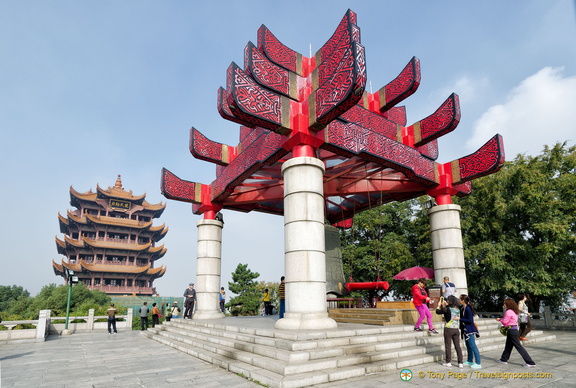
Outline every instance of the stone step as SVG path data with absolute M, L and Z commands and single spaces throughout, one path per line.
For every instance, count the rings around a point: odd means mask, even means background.
M 387 370 L 404 368 L 443 359 L 444 343 L 442 334 L 434 335 L 424 332 L 414 332 L 411 326 L 383 326 L 375 328 L 346 324 L 344 329 L 321 331 L 304 331 L 298 332 L 236 327 L 219 324 L 207 324 L 193 321 L 175 320 L 142 333 L 150 338 L 233 372 L 272 387 L 302 387 L 330 382 Z M 480 352 L 504 348 L 505 338 L 498 332 L 499 324 L 492 319 L 478 320 L 481 336 L 477 341 Z M 541 331 L 535 330 L 529 334 L 529 343 L 553 340 L 554 335 L 546 335 Z M 461 343 L 464 354 L 466 354 L 465 344 Z

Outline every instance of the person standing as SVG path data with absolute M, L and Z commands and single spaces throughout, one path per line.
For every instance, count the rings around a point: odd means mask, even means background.
M 192 316 L 195 302 L 196 298 L 196 291 L 194 288 L 194 283 L 190 283 L 188 288 L 185 291 L 183 296 L 185 297 L 185 306 L 184 319 L 192 319 Z
M 524 367 L 530 368 L 532 367 L 536 367 L 536 365 L 526 350 L 521 344 L 519 340 L 518 319 L 518 315 L 520 311 L 515 301 L 511 299 L 504 299 L 504 307 L 506 310 L 502 318 L 495 318 L 504 326 L 510 326 L 510 327 L 506 336 L 506 341 L 504 350 L 500 358 L 497 362 L 503 364 L 507 364 L 512 352 L 513 347 L 520 353 L 525 363 Z
M 476 314 L 475 308 L 468 295 L 464 294 L 460 296 L 461 309 L 460 324 L 462 335 L 465 340 L 468 355 L 467 357 L 467 361 L 462 364 L 467 365 L 474 369 L 478 369 L 482 368 L 480 354 L 477 346 L 475 342 L 476 337 L 479 337 L 479 333 L 476 325 L 474 321 L 474 317 Z
M 426 285 L 426 278 L 420 278 L 416 284 L 412 288 L 412 300 L 414 305 L 419 313 L 419 317 L 414 327 L 414 331 L 423 331 L 420 326 L 425 317 L 429 328 L 429 333 L 438 334 L 438 332 L 434 329 L 432 321 L 432 315 L 429 308 L 427 304 L 429 303 L 433 303 L 429 297 L 425 289 Z
M 169 317 L 172 318 L 179 318 L 179 317 L 181 310 L 178 305 L 177 301 L 175 301 L 174 300 L 173 305 L 170 310 Z
M 152 327 L 155 327 L 155 325 L 160 323 L 159 320 L 160 315 L 160 311 L 157 306 L 157 303 L 153 303 L 152 306 Z
M 457 294 L 457 290 L 455 284 L 449 281 L 449 277 L 447 276 L 446 275 L 443 279 L 442 292 L 444 299 L 447 300 L 450 295 L 456 296 Z
M 219 302 L 220 308 L 222 313 L 224 313 L 225 307 L 225 291 L 224 287 L 221 287 L 219 297 Z
M 531 320 L 527 302 L 527 296 L 523 293 L 519 293 L 517 296 L 518 303 L 518 307 L 520 312 L 518 317 L 519 331 L 519 340 L 524 341 L 529 341 L 526 337 L 528 333 L 532 330 Z
M 264 308 L 265 315 L 271 315 L 271 306 L 269 289 L 265 289 L 263 296 Z
M 113 303 L 112 303 L 107 311 L 108 319 L 108 334 L 112 334 L 112 328 L 115 335 L 116 333 L 117 335 L 116 322 L 116 316 L 115 318 L 117 311 Z
M 139 310 L 141 322 L 141 331 L 147 330 L 148 326 L 148 319 L 149 309 L 147 305 L 147 302 L 143 302 L 143 305 L 141 306 Z
M 285 276 L 282 276 L 278 291 L 279 291 L 279 303 L 280 301 L 279 317 L 280 319 L 284 318 L 285 308 Z
M 463 368 L 463 354 L 460 345 L 460 332 L 459 328 L 460 312 L 458 300 L 454 295 L 450 295 L 447 300 L 443 301 L 436 311 L 436 314 L 444 315 L 445 326 L 444 329 L 444 335 L 445 353 L 446 363 L 443 365 L 447 367 L 452 367 L 451 360 L 452 352 L 451 345 L 453 342 L 457 355 L 458 368 Z

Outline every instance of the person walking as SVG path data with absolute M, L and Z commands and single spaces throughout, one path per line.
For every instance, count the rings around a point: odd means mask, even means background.
M 222 314 L 225 310 L 225 291 L 224 287 L 221 287 L 219 297 L 219 303 Z
M 454 283 L 450 282 L 448 276 L 443 277 L 443 283 L 441 291 L 443 296 L 446 301 L 450 295 L 456 296 L 457 294 L 457 289 Z
M 265 289 L 264 292 L 263 297 L 264 309 L 265 315 L 272 315 L 271 312 L 271 306 L 269 289 Z
M 527 300 L 527 295 L 523 293 L 519 293 L 517 296 L 518 306 L 520 312 L 518 317 L 519 331 L 519 341 L 528 341 L 527 335 L 532 329 L 531 319 L 531 315 L 529 312 Z
M 428 331 L 433 334 L 438 334 L 438 332 L 434 329 L 432 321 L 432 315 L 429 308 L 427 304 L 429 303 L 433 303 L 429 297 L 425 289 L 426 285 L 426 278 L 420 278 L 416 284 L 412 288 L 412 300 L 415 307 L 419 314 L 419 317 L 414 328 L 414 331 L 423 331 L 420 326 L 425 317 L 426 318 L 429 330 Z
M 141 322 L 141 331 L 147 330 L 149 324 L 148 319 L 149 309 L 147 305 L 147 302 L 143 302 L 143 304 L 140 308 L 139 311 Z
M 194 283 L 190 283 L 188 288 L 185 291 L 183 296 L 185 297 L 185 306 L 184 319 L 192 319 L 192 317 L 194 306 L 196 299 L 196 291 L 194 288 Z
M 519 339 L 518 320 L 518 315 L 520 311 L 515 301 L 511 299 L 505 299 L 504 304 L 505 312 L 503 318 L 495 318 L 504 326 L 510 326 L 506 336 L 506 341 L 504 350 L 500 358 L 497 362 L 503 364 L 507 364 L 512 352 L 512 348 L 515 348 L 521 355 L 525 363 L 524 367 L 531 368 L 537 366 L 526 350 L 521 344 Z
M 153 303 L 152 306 L 152 327 L 155 327 L 155 325 L 160 323 L 159 320 L 160 315 L 160 311 L 157 306 L 157 303 Z
M 474 321 L 474 317 L 476 314 L 475 308 L 468 295 L 462 294 L 460 298 L 461 309 L 460 324 L 462 338 L 464 338 L 467 350 L 467 360 L 463 364 L 469 366 L 474 369 L 482 369 L 480 353 L 475 342 L 476 337 L 480 336 L 476 325 Z
M 444 315 L 445 326 L 444 329 L 444 335 L 445 353 L 446 363 L 443 365 L 447 367 L 452 367 L 451 359 L 452 353 L 452 342 L 456 351 L 458 367 L 463 369 L 463 355 L 460 344 L 460 332 L 459 328 L 460 310 L 458 300 L 454 295 L 450 295 L 447 300 L 443 301 L 436 311 L 436 314 Z
M 116 322 L 116 315 L 117 311 L 114 304 L 112 303 L 107 311 L 108 319 L 107 321 L 108 325 L 107 324 L 108 330 L 108 334 L 112 334 L 112 329 L 115 335 L 116 333 L 117 335 Z
M 284 318 L 285 308 L 285 276 L 282 276 L 278 291 L 279 293 L 279 300 L 280 304 L 279 311 L 279 317 L 280 319 Z

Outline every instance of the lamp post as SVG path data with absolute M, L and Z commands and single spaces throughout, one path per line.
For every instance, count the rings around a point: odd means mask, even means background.
M 64 273 L 67 281 L 68 287 L 67 310 L 66 315 L 65 328 L 62 334 L 70 334 L 69 329 L 69 321 L 70 309 L 72 290 L 72 285 L 78 283 L 78 277 L 74 275 L 74 271 L 64 267 Z

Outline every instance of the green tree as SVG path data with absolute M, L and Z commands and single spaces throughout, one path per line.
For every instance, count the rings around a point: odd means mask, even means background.
M 406 268 L 417 265 L 432 267 L 428 218 L 423 210 L 422 203 L 425 199 L 418 199 L 402 202 L 396 202 L 390 203 L 364 211 L 354 216 L 353 228 L 341 231 L 342 250 L 344 271 L 347 279 L 352 278 L 354 282 L 368 282 L 375 281 L 378 277 L 390 283 L 389 293 L 393 291 L 396 297 L 408 296 L 412 282 L 392 280 L 395 274 Z M 377 294 L 373 291 L 362 292 L 363 297 L 370 299 Z
M 469 291 L 483 310 L 500 310 L 503 296 L 512 296 L 521 291 L 529 294 L 533 302 L 532 310 L 536 312 L 541 301 L 553 307 L 560 305 L 566 294 L 576 288 L 576 202 L 574 198 L 576 191 L 576 147 L 567 147 L 565 143 L 558 143 L 551 148 L 546 146 L 541 155 L 535 157 L 519 155 L 511 162 L 507 162 L 499 173 L 475 180 L 472 194 L 458 201 L 462 208 L 461 215 Z
M 12 285 L 14 286 L 0 286 L 0 312 L 2 312 L 2 316 L 4 320 L 13 319 L 19 319 L 32 301 L 29 292 L 20 286 Z
M 238 264 L 237 268 L 232 274 L 232 278 L 233 282 L 228 282 L 228 287 L 230 291 L 237 295 L 229 300 L 230 301 L 225 305 L 230 308 L 231 314 L 237 316 L 258 315 L 261 296 L 258 292 L 256 279 L 261 275 L 253 272 L 248 268 L 248 264 Z

